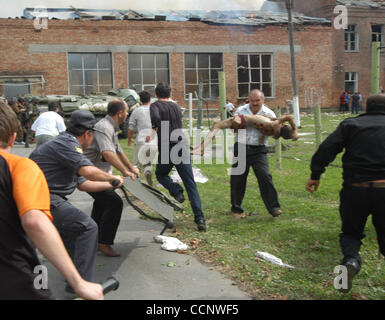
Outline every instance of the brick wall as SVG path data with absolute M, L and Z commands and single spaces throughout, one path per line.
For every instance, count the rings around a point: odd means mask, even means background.
M 283 45 L 287 46 L 286 51 L 278 51 L 274 53 L 274 74 L 276 98 L 266 100 L 271 107 L 284 106 L 285 100 L 291 98 L 291 81 L 290 54 L 288 48 L 288 35 L 287 26 L 251 27 L 247 26 L 210 25 L 200 22 L 140 21 L 91 21 L 69 20 L 49 20 L 47 30 L 35 31 L 32 20 L 0 19 L 0 75 L 9 74 L 42 74 L 45 80 L 45 94 L 68 94 L 67 56 L 65 52 L 41 52 L 31 49 L 33 45 L 67 45 L 67 51 L 71 52 L 70 45 L 84 45 L 127 46 L 131 45 L 154 46 L 166 46 L 170 48 L 170 76 L 173 98 L 183 105 L 188 107 L 188 103 L 184 98 L 184 53 L 172 49 L 176 46 L 247 46 L 262 45 L 276 46 Z M 322 88 L 324 92 L 323 106 L 335 106 L 332 90 L 333 69 L 332 50 L 332 30 L 330 26 L 308 25 L 297 27 L 295 34 L 295 46 L 301 46 L 301 52 L 296 54 L 300 107 L 306 106 L 305 91 L 311 88 Z M 224 52 L 223 56 L 227 95 L 230 101 L 237 104 L 237 52 L 230 49 Z M 127 51 L 114 50 L 113 55 L 114 87 L 127 87 Z M 209 107 L 218 107 L 218 101 L 211 101 Z

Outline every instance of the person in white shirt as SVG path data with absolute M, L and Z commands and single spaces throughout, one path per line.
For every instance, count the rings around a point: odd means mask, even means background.
M 226 100 L 226 108 L 227 118 L 232 117 L 235 110 L 235 107 L 234 106 L 230 101 Z
M 144 175 L 148 184 L 152 187 L 152 163 L 155 158 L 157 151 L 157 144 L 156 140 L 149 140 L 147 137 L 151 135 L 152 131 L 150 112 L 151 96 L 146 90 L 139 93 L 139 94 L 142 105 L 134 110 L 129 119 L 128 138 L 128 146 L 131 145 L 134 134 L 137 133 L 133 158 L 133 164 L 144 170 Z
M 273 183 L 272 177 L 270 173 L 267 155 L 267 136 L 254 126 L 249 126 L 246 127 L 246 139 L 245 154 L 238 155 L 238 150 L 243 150 L 238 146 L 241 142 L 235 142 L 234 149 L 234 159 L 246 157 L 246 170 L 241 174 L 235 174 L 234 168 L 239 164 L 235 161 L 232 166 L 233 171 L 230 179 L 231 193 L 231 210 L 236 217 L 244 217 L 244 210 L 241 205 L 245 194 L 248 175 L 251 166 L 258 181 L 261 197 L 267 210 L 273 217 L 277 217 L 281 214 L 280 205 L 278 199 L 278 195 Z M 234 116 L 249 115 L 258 115 L 272 118 L 276 118 L 275 113 L 264 104 L 264 95 L 262 91 L 254 89 L 249 93 L 249 104 L 243 106 L 237 109 Z
M 56 103 L 50 103 L 48 106 L 48 111 L 41 114 L 32 125 L 31 130 L 35 131 L 36 147 L 37 147 L 46 142 L 53 139 L 60 133 L 65 131 L 66 127 L 63 118 L 58 114 L 59 108 Z

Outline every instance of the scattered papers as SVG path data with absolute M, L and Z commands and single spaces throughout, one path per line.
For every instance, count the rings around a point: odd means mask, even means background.
M 259 251 L 254 255 L 257 257 L 272 263 L 286 268 L 294 268 L 293 266 L 283 263 L 282 260 L 273 255 L 266 252 L 263 252 Z
M 158 243 L 162 243 L 161 249 L 168 251 L 180 251 L 187 250 L 188 248 L 188 246 L 176 238 L 175 237 L 171 237 L 159 235 L 158 235 L 154 237 L 154 241 Z
M 195 182 L 204 183 L 208 182 L 208 178 L 201 173 L 200 169 L 196 168 L 197 167 L 192 167 L 194 178 Z M 182 182 L 182 180 L 179 175 L 177 171 L 174 169 L 173 169 L 171 177 L 174 182 Z

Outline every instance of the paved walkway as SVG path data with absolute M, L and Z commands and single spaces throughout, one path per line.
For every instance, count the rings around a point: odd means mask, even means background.
M 129 206 L 124 199 L 125 206 L 115 242 L 114 248 L 121 253 L 121 257 L 112 258 L 106 257 L 99 253 L 96 260 L 95 281 L 101 282 L 113 273 L 121 280 L 119 289 L 106 295 L 104 299 L 133 300 L 201 300 L 250 299 L 245 293 L 232 284 L 232 281 L 226 278 L 220 273 L 200 263 L 194 256 L 170 252 L 160 249 L 160 244 L 153 241 L 154 236 L 158 235 L 163 226 L 161 223 L 140 219 L 139 214 Z M 59 299 L 70 299 L 74 297 L 64 291 L 65 283 L 62 277 L 55 268 L 51 266 L 49 262 L 43 259 L 43 263 L 48 267 L 49 275 L 49 286 L 55 296 Z M 90 214 L 93 199 L 85 192 L 75 191 L 69 198 L 72 203 L 86 213 Z M 12 153 L 24 156 L 28 156 L 33 149 L 22 146 L 17 146 L 12 149 Z

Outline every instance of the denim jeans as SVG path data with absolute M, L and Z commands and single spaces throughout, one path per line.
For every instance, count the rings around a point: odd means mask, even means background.
M 162 163 L 163 157 L 159 151 L 158 161 L 156 168 L 156 175 L 157 179 L 161 185 L 165 187 L 174 198 L 179 192 L 183 192 L 183 188 L 177 183 L 172 180 L 169 176 L 170 172 L 174 166 L 182 180 L 187 192 L 188 196 L 194 215 L 194 220 L 196 223 L 200 220 L 204 220 L 204 215 L 201 208 L 201 202 L 199 193 L 195 182 L 191 164 L 190 156 L 186 156 L 182 157 L 180 163 L 175 163 L 176 161 L 169 156 L 167 160 Z M 184 155 L 189 154 L 188 146 L 183 146 Z M 171 150 L 176 144 L 170 144 L 170 150 L 169 155 L 171 154 Z

